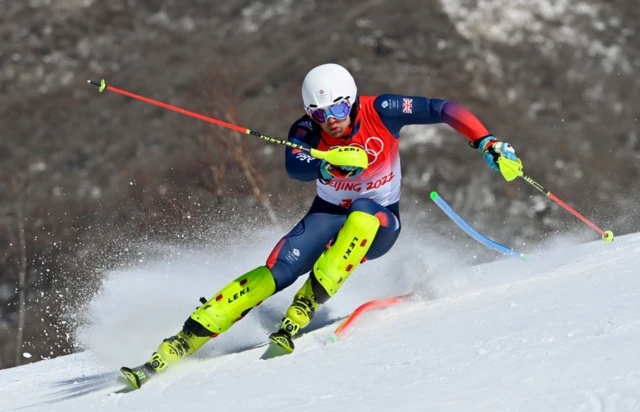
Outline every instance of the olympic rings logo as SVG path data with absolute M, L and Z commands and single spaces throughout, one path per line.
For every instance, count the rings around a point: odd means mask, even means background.
M 355 143 L 350 144 L 350 146 L 358 147 L 362 149 L 367 153 L 369 161 L 368 165 L 374 164 L 377 160 L 379 156 L 384 150 L 384 141 L 378 137 L 372 136 L 367 139 L 364 145 L 359 144 Z M 334 146 L 329 149 L 333 149 L 342 146 Z

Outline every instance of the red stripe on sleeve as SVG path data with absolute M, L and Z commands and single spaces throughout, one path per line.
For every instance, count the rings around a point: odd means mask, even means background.
M 474 115 L 460 104 L 452 102 L 448 102 L 444 107 L 442 116 L 444 121 L 455 130 L 467 138 L 472 141 L 490 134 L 486 128 L 475 115 Z

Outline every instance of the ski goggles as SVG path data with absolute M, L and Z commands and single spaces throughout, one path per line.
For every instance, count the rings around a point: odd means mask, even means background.
M 346 99 L 327 107 L 319 108 L 307 108 L 307 113 L 315 122 L 320 123 L 325 123 L 330 117 L 334 117 L 337 120 L 343 120 L 347 118 L 350 114 L 351 106 L 350 102 Z

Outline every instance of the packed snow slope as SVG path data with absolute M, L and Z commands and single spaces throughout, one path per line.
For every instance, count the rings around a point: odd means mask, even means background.
M 393 267 L 406 274 L 407 268 L 398 263 L 401 253 L 384 263 L 365 265 L 315 320 L 315 330 L 300 338 L 294 355 L 268 360 L 258 360 L 264 348 L 250 348 L 263 341 L 268 330 L 272 330 L 295 290 L 275 296 L 265 308 L 260 307 L 230 331 L 209 343 L 196 357 L 172 368 L 136 392 L 115 394 L 124 385 L 117 380 L 117 368 L 124 363 L 136 364 L 144 360 L 163 337 L 176 331 L 195 306 L 200 295 L 214 292 L 224 279 L 200 283 L 174 277 L 178 272 L 164 264 L 114 273 L 86 311 L 83 328 L 85 352 L 0 371 L 0 410 L 30 411 L 281 411 L 536 411 L 640 411 L 640 234 L 618 237 L 613 243 L 595 242 L 577 245 L 561 245 L 532 255 L 529 260 L 503 259 L 489 264 L 452 268 L 440 263 L 427 269 L 424 277 L 403 276 L 401 280 L 383 274 Z M 336 323 L 364 300 L 403 292 L 416 286 L 422 297 L 406 304 L 365 315 L 348 335 L 335 344 L 328 341 Z M 410 254 L 416 259 L 439 259 L 434 250 L 421 249 L 423 254 Z M 199 279 L 206 278 L 194 267 L 177 266 Z M 377 288 L 363 279 L 373 275 Z M 190 292 L 181 287 L 186 284 L 192 285 Z

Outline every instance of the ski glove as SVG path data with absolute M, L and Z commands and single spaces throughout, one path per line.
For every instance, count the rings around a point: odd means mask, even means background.
M 323 159 L 319 166 L 319 172 L 321 181 L 327 182 L 336 177 L 343 178 L 357 178 L 363 173 L 364 169 L 356 166 L 339 166 L 333 165 L 329 163 Z
M 492 168 L 497 171 L 501 171 L 497 161 L 501 155 L 510 160 L 517 161 L 517 157 L 513 148 L 509 143 L 501 142 L 492 135 L 489 135 L 471 142 L 471 146 L 478 149 L 483 154 L 485 162 Z

